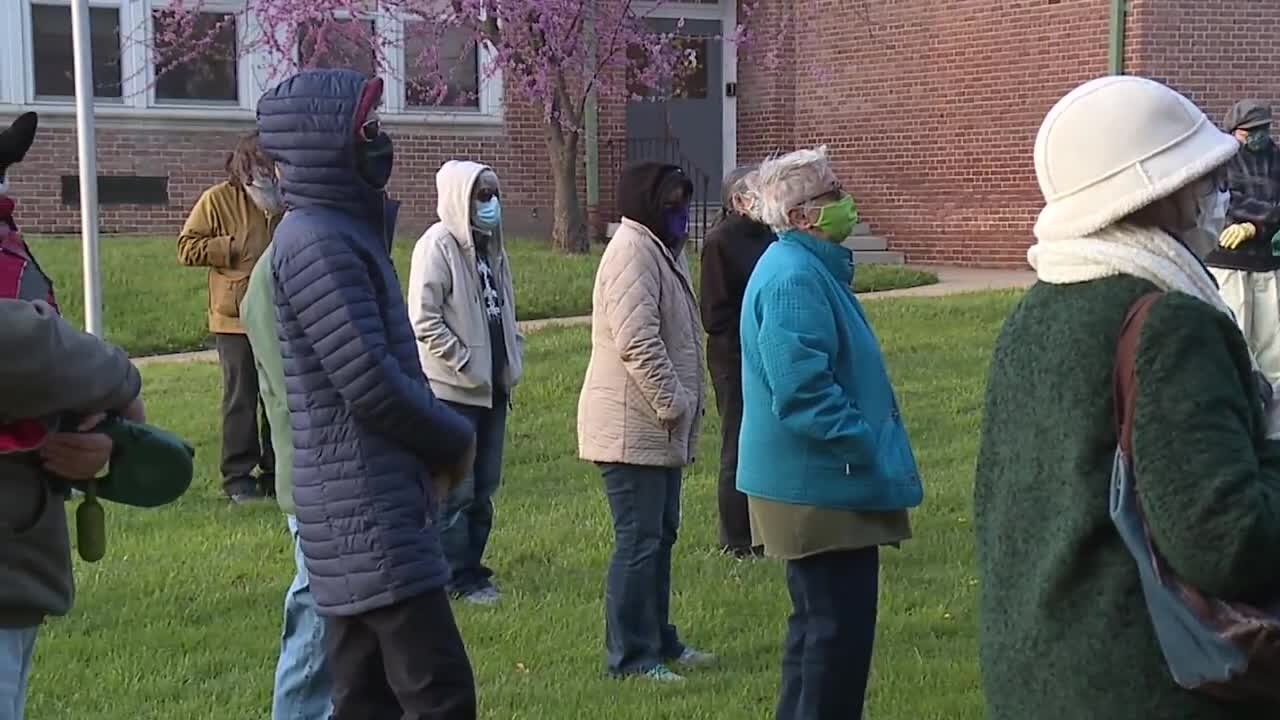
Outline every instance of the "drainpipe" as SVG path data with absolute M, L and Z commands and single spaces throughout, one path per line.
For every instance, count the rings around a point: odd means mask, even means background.
M 1127 0 L 1111 0 L 1110 20 L 1109 55 L 1109 75 L 1120 75 L 1124 74 L 1125 35 L 1128 6 Z
M 598 142 L 598 108 L 596 91 L 592 88 L 587 98 L 584 115 L 586 194 L 586 207 L 588 218 L 588 233 L 594 233 L 596 229 L 594 225 L 599 211 L 599 165 Z M 589 16 L 585 26 L 588 46 L 588 59 L 589 67 L 594 67 L 596 62 L 594 23 L 594 18 Z M 589 236 L 589 242 L 595 239 Z

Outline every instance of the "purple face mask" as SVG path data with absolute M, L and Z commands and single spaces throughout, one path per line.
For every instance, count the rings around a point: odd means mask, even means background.
M 690 214 L 690 209 L 688 205 L 684 205 L 678 208 L 664 210 L 663 214 L 666 231 L 668 235 L 671 239 L 682 239 L 686 236 L 687 232 Z

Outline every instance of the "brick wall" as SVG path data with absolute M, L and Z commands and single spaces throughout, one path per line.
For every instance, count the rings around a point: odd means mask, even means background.
M 748 27 L 750 35 L 746 45 L 739 49 L 738 90 L 736 105 L 737 153 L 740 162 L 756 162 L 776 152 L 794 149 L 796 100 L 794 63 L 796 50 L 795 15 L 792 0 L 753 0 L 755 4 L 750 17 L 739 17 Z
M 1167 83 L 1194 100 L 1219 124 L 1235 101 L 1256 97 L 1274 103 L 1280 102 L 1280 58 L 1273 53 L 1274 29 L 1280 26 L 1280 3 L 1243 0 L 1129 0 L 1130 9 L 1126 51 L 1126 71 Z
M 769 87 L 792 86 L 795 94 L 793 114 L 778 100 L 780 128 L 793 124 L 793 146 L 828 144 L 844 184 L 854 194 L 864 217 L 911 261 L 969 265 L 1024 266 L 1033 220 L 1042 202 L 1034 178 L 1032 148 L 1039 123 L 1055 101 L 1073 86 L 1106 71 L 1109 6 L 1107 0 L 1062 0 L 1054 2 L 967 0 L 768 0 L 795 8 L 796 47 L 791 78 L 775 78 Z M 745 157 L 757 152 L 757 142 L 743 133 L 738 139 Z

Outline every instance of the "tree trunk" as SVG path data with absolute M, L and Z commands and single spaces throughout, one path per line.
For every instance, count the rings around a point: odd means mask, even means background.
M 553 247 L 559 251 L 569 253 L 586 253 L 589 249 L 589 241 L 583 209 L 578 193 L 577 182 L 578 156 L 578 133 L 562 131 L 550 126 L 547 133 L 547 144 L 551 161 L 554 184 L 554 196 Z

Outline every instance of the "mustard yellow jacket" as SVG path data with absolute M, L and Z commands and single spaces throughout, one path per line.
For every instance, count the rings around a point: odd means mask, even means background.
M 245 332 L 239 317 L 239 306 L 246 292 L 251 271 L 268 246 L 280 216 L 273 216 L 256 206 L 242 187 L 228 182 L 223 182 L 206 190 L 194 206 L 178 238 L 177 245 L 178 257 L 183 266 L 208 267 L 208 314 L 210 332 L 241 335 Z

